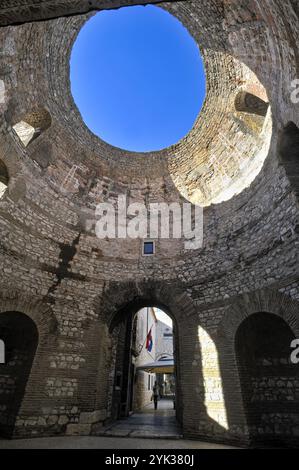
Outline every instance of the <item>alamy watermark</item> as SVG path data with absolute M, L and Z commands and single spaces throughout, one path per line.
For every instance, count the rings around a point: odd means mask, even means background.
M 299 339 L 294 339 L 291 344 L 291 348 L 294 349 L 294 350 L 291 355 L 291 360 L 292 364 L 299 364 Z
M 291 95 L 291 99 L 292 103 L 297 104 L 299 104 L 299 79 L 296 79 L 291 82 L 291 90 L 292 88 Z
M 5 345 L 4 341 L 0 339 L 0 364 L 5 364 Z
M 203 208 L 189 203 L 151 203 L 147 204 L 135 202 L 128 205 L 126 195 L 119 195 L 116 204 L 108 202 L 99 203 L 96 208 L 95 213 L 96 220 L 95 229 L 96 236 L 100 239 L 149 239 L 154 240 L 159 238 L 168 239 L 183 239 L 185 250 L 194 250 L 203 247 Z

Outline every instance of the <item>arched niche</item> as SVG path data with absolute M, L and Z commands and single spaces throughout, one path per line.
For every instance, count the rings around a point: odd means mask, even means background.
M 50 114 L 46 109 L 42 108 L 37 108 L 27 113 L 20 121 L 13 125 L 13 130 L 17 135 L 24 147 L 28 147 L 29 144 L 38 137 L 51 126 L 51 118 Z
M 271 313 L 260 312 L 250 315 L 243 321 L 236 332 L 235 341 L 236 354 L 241 386 L 241 391 L 248 428 L 250 441 L 254 444 L 276 443 L 280 445 L 290 442 L 292 437 L 295 438 L 298 431 L 299 413 L 299 369 L 291 361 L 291 344 L 295 337 L 290 327 L 282 317 Z
M 246 91 L 240 91 L 236 97 L 235 102 L 235 106 L 237 111 L 251 114 L 264 117 L 266 116 L 269 106 L 269 104 L 259 97 L 253 94 Z
M 5 312 L 0 314 L 0 339 L 4 343 L 5 353 L 5 359 L 4 363 L 0 363 L 0 434 L 4 437 L 12 437 L 14 430 L 17 417 L 24 398 L 26 387 L 30 374 L 38 343 L 38 330 L 33 320 L 23 313 L 17 312 Z

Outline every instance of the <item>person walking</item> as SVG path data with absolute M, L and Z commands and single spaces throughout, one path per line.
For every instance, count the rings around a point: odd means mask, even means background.
M 158 401 L 159 397 L 159 388 L 157 382 L 158 381 L 155 381 L 155 385 L 154 383 L 152 398 L 154 402 L 154 409 L 157 410 Z

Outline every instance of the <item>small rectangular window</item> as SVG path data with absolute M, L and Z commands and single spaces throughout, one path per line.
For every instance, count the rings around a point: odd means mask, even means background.
M 153 255 L 155 251 L 154 241 L 146 241 L 144 242 L 143 243 L 143 255 L 148 256 Z

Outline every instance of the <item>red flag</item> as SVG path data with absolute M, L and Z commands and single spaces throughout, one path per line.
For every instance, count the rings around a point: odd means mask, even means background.
M 150 352 L 152 351 L 153 343 L 152 335 L 151 332 L 151 328 L 147 335 L 146 342 L 146 349 Z

